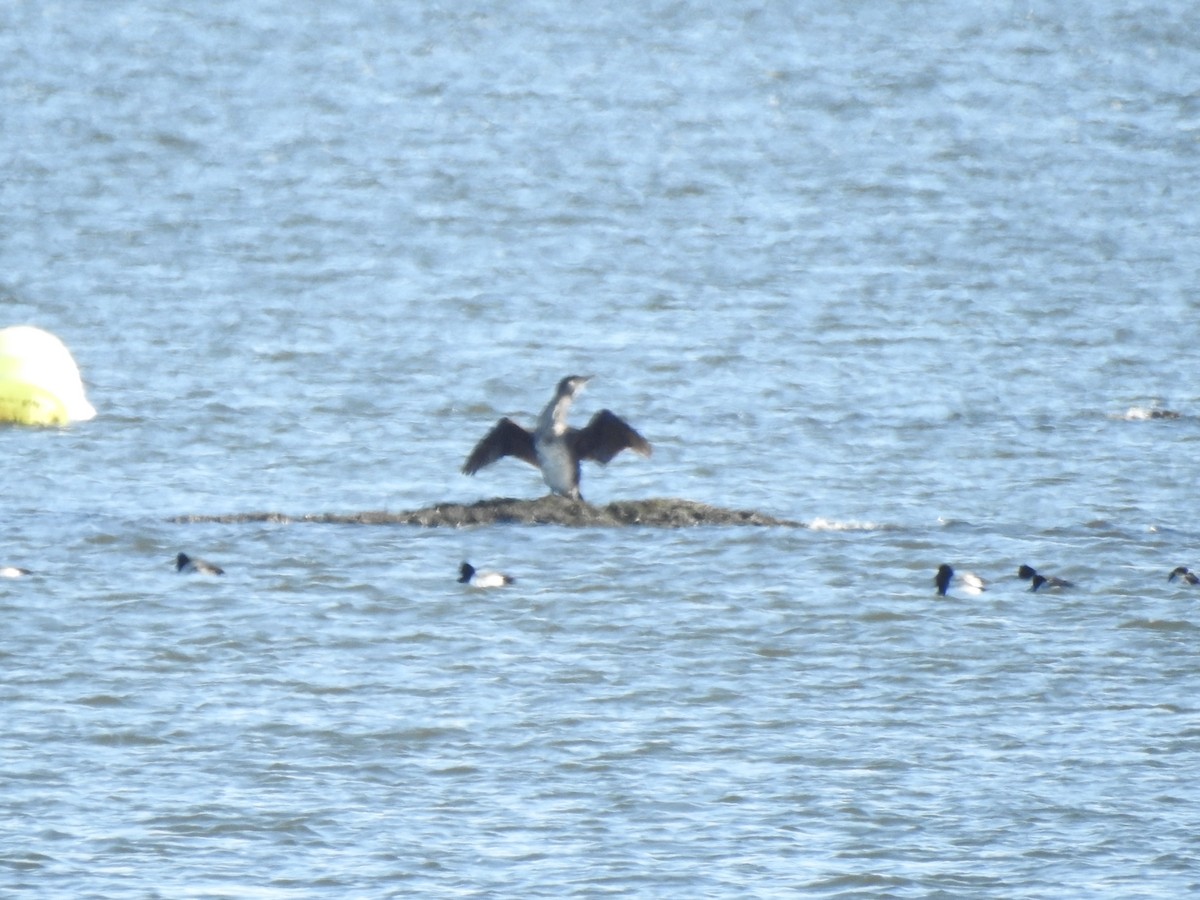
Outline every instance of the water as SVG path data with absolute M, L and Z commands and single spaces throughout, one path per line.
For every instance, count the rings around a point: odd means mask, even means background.
M 1200 19 L 1193 10 L 1149 3 L 1045 6 L 651 4 L 609 11 L 549 2 L 465 7 L 212 3 L 195 10 L 139 4 L 9 4 L 1 10 L 0 306 L 5 324 L 33 322 L 63 337 L 81 365 L 98 418 L 63 430 L 4 429 L 5 527 L 0 560 L 38 573 L 0 585 L 3 735 L 0 739 L 0 882 L 5 892 L 68 897 L 567 896 L 1172 897 L 1197 887 L 1197 596 L 1165 578 L 1176 564 L 1196 565 L 1196 321 Z M 584 472 L 588 499 L 678 496 L 805 520 L 812 529 L 605 530 L 172 524 L 180 514 L 352 512 L 541 493 L 538 475 L 516 462 L 460 476 L 469 447 L 502 414 L 530 422 L 560 376 L 595 373 L 576 417 L 606 406 L 632 419 L 656 450 Z M 981 598 L 937 599 L 931 577 L 941 561 L 980 571 L 993 585 Z M 461 559 L 513 572 L 516 587 L 480 595 L 453 582 Z M 1073 593 L 1030 595 L 1013 575 L 1022 562 L 1080 583 Z M 180 579 L 169 564 L 180 549 L 220 562 L 224 579 Z M 1154 407 L 1180 411 L 1180 419 L 1139 419 Z

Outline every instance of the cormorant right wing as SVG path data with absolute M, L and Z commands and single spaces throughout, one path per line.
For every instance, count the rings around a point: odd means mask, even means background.
M 585 427 L 571 432 L 571 436 L 578 459 L 588 458 L 605 464 L 623 450 L 630 449 L 643 456 L 649 457 L 652 452 L 651 445 L 634 429 L 624 420 L 609 410 L 604 409 L 594 415 Z

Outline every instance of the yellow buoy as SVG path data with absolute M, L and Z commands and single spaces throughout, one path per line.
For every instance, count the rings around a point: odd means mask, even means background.
M 0 421 L 34 425 L 61 425 L 93 418 L 97 412 L 86 399 L 77 365 L 65 345 L 56 336 L 34 326 L 14 326 L 0 330 Z

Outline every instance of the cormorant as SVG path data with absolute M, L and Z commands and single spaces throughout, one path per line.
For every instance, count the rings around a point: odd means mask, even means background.
M 592 376 L 567 376 L 560 381 L 553 396 L 543 410 L 532 433 L 505 416 L 477 444 L 462 467 L 462 473 L 469 475 L 505 456 L 514 456 L 540 469 L 544 480 L 553 493 L 582 501 L 580 490 L 580 461 L 588 458 L 604 465 L 623 450 L 628 449 L 648 458 L 652 452 L 651 445 L 623 419 L 606 409 L 596 413 L 585 427 L 577 429 L 567 425 L 567 416 L 572 402 Z

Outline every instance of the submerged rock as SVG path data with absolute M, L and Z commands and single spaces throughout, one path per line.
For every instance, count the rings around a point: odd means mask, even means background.
M 495 524 L 547 524 L 577 527 L 613 527 L 634 525 L 673 528 L 707 525 L 738 525 L 804 527 L 802 523 L 748 510 L 732 510 L 692 501 L 673 498 L 618 501 L 601 506 L 551 495 L 532 500 L 496 498 L 469 504 L 447 503 L 410 511 L 373 511 L 345 514 L 310 514 L 295 516 L 270 512 L 202 516 L 180 516 L 171 521 L 187 523 L 198 522 L 237 523 L 268 522 L 280 523 L 377 524 L 413 525 L 424 527 L 462 527 Z

